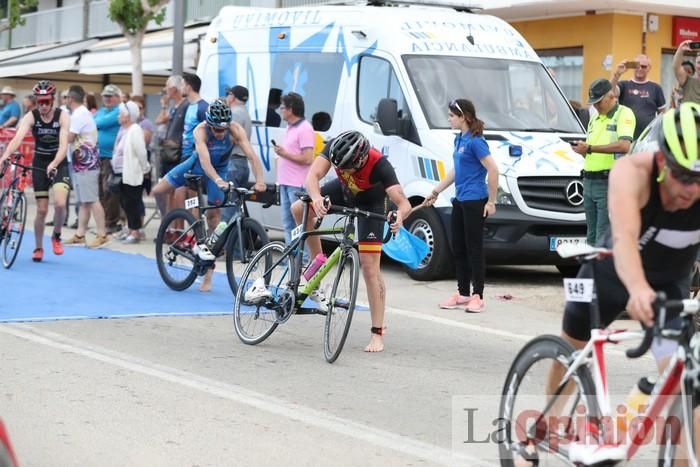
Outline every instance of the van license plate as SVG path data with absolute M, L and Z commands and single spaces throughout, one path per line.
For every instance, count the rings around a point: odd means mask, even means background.
M 549 247 L 550 251 L 555 251 L 559 245 L 566 244 L 571 244 L 575 245 L 582 244 L 586 244 L 586 237 L 550 237 L 550 243 Z

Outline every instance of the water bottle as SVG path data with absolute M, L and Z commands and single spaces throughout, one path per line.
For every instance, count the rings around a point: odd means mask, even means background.
M 323 253 L 319 253 L 305 271 L 303 277 L 308 281 L 310 280 L 322 265 L 326 262 L 327 258 Z
M 641 431 L 643 424 L 641 420 L 631 423 L 635 418 L 646 411 L 653 387 L 653 383 L 645 377 L 639 380 L 632 388 L 625 401 L 624 405 L 627 411 L 622 414 L 618 408 L 618 412 L 622 415 L 618 417 L 617 422 L 619 433 L 619 438 L 621 442 L 625 442 L 627 436 L 635 436 L 637 432 Z M 634 432 L 630 433 L 631 428 L 634 428 Z
M 228 224 L 224 221 L 220 222 L 212 233 L 209 239 L 208 244 L 209 248 L 211 249 L 216 243 L 219 238 L 226 228 Z

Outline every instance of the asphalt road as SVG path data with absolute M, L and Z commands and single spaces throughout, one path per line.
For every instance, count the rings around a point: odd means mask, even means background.
M 562 304 L 561 279 L 554 268 L 500 268 L 487 271 L 486 312 L 475 314 L 439 309 L 435 304 L 454 290 L 454 281 L 414 282 L 395 263 L 384 263 L 388 294 L 386 350 L 380 354 L 366 354 L 362 350 L 369 337 L 370 320 L 367 312 L 356 313 L 349 339 L 339 360 L 333 366 L 324 361 L 322 347 L 323 320 L 316 316 L 295 317 L 259 346 L 247 346 L 237 341 L 230 316 L 67 321 L 0 325 L 0 411 L 23 466 L 175 466 L 382 465 L 498 465 L 496 445 L 484 441 L 489 434 L 480 428 L 465 443 L 464 408 L 471 407 L 480 418 L 478 428 L 496 417 L 495 410 L 507 370 L 519 348 L 535 335 L 559 332 Z M 611 392 L 623 398 L 637 377 L 654 369 L 651 357 L 629 363 L 619 349 L 610 353 Z M 154 221 L 148 228 L 149 241 L 127 247 L 113 242 L 111 248 L 153 256 Z

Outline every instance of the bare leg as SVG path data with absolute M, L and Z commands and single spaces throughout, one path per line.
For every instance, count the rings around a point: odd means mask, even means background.
M 173 196 L 174 187 L 168 183 L 166 179 L 161 179 L 155 187 L 153 188 L 152 193 L 154 197 L 162 219 L 172 208 L 170 201 Z
M 208 229 L 208 233 L 212 233 L 220 221 L 221 218 L 219 209 L 213 209 L 206 212 L 207 223 Z M 209 292 L 212 287 L 212 279 L 214 268 L 214 267 L 208 269 L 204 276 L 201 284 L 199 288 L 200 292 Z
M 68 191 L 60 188 L 58 189 L 55 188 L 53 191 L 54 203 L 54 233 L 61 234 L 62 227 L 66 219 L 67 211 L 67 205 Z
M 309 258 L 313 259 L 320 253 L 322 252 L 321 240 L 319 236 L 311 236 L 306 239 L 306 246 L 309 251 Z M 297 225 L 301 223 L 303 215 L 303 202 L 299 200 L 292 203 L 291 210 Z M 312 229 L 315 221 L 313 208 L 309 206 L 309 214 L 305 228 L 306 232 Z
M 49 202 L 48 198 L 37 198 L 36 201 L 37 205 L 36 210 L 36 214 L 34 222 L 35 244 L 35 248 L 43 248 L 43 238 L 45 226 L 45 220 L 47 215 Z
M 383 328 L 384 324 L 384 320 L 386 293 L 385 285 L 380 270 L 380 263 L 381 255 L 376 251 L 371 253 L 360 253 L 360 259 L 363 276 L 366 286 L 371 315 L 372 327 Z M 383 336 L 372 333 L 369 344 L 364 348 L 365 352 L 380 352 L 384 350 Z
M 97 234 L 100 236 L 106 236 L 105 217 L 105 213 L 101 203 L 97 202 L 93 203 L 88 203 L 92 212 L 93 217 L 94 216 L 97 228 Z
M 91 203 L 80 203 L 79 206 L 78 224 L 78 228 L 76 234 L 79 237 L 85 237 L 86 232 L 90 217 L 91 209 Z

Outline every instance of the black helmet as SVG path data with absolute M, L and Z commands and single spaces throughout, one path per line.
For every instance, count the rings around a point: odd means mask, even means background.
M 45 80 L 41 80 L 34 86 L 33 90 L 33 94 L 38 97 L 43 96 L 54 96 L 56 91 L 56 87 L 51 81 Z
M 340 169 L 349 169 L 356 165 L 358 161 L 368 154 L 370 147 L 370 143 L 364 135 L 357 131 L 346 131 L 337 136 L 333 141 L 329 149 L 329 160 L 334 166 Z
M 228 105 L 222 99 L 217 99 L 210 103 L 205 115 L 206 122 L 213 127 L 224 128 L 228 127 L 232 119 L 232 114 Z

